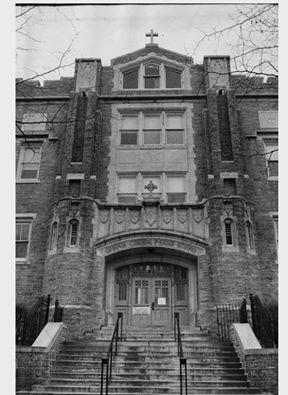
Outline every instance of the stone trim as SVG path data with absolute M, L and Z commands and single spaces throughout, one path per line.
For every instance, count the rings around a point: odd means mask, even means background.
M 181 251 L 195 256 L 206 255 L 206 250 L 204 246 L 197 243 L 197 241 L 186 238 L 184 238 L 182 234 L 181 237 L 165 233 L 155 232 L 154 234 L 151 232 L 137 235 L 134 231 L 131 235 L 124 235 L 123 238 L 119 237 L 109 240 L 104 240 L 100 243 L 96 243 L 94 246 L 96 255 L 101 256 L 107 256 L 115 253 L 121 251 L 142 247 L 161 247 Z

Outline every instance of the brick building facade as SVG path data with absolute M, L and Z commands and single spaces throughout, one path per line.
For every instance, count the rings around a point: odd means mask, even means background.
M 123 312 L 125 325 L 171 325 L 173 312 L 179 312 L 182 324 L 211 329 L 215 324 L 215 305 L 239 301 L 252 292 L 267 302 L 277 299 L 277 211 L 278 167 L 277 81 L 269 79 L 265 82 L 231 74 L 229 56 L 206 56 L 201 65 L 195 65 L 191 58 L 159 47 L 155 44 L 148 44 L 142 49 L 113 59 L 110 66 L 103 66 L 100 59 L 76 59 L 75 77 L 43 82 L 17 80 L 16 181 L 17 206 L 16 211 L 16 303 L 29 308 L 42 293 L 58 299 L 65 310 L 64 320 L 75 337 L 114 322 L 117 312 Z

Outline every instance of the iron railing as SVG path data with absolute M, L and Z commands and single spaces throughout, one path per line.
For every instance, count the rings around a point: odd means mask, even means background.
M 243 299 L 242 303 L 224 304 L 216 306 L 218 336 L 220 341 L 230 341 L 230 328 L 233 323 L 248 323 L 248 315 L 246 299 Z
M 249 299 L 250 297 L 252 320 L 252 327 L 255 335 L 263 347 L 268 348 L 278 348 L 278 307 L 276 304 L 270 305 L 265 305 L 261 302 L 260 298 L 256 295 L 250 294 Z
M 178 345 L 178 352 L 180 367 L 180 395 L 183 395 L 183 386 L 184 388 L 184 394 L 186 395 L 188 394 L 187 381 L 187 360 L 188 359 L 184 358 L 182 342 L 180 324 L 179 313 L 177 312 L 178 313 L 174 313 L 174 338 Z M 182 369 L 184 366 L 184 386 L 183 383 L 183 373 Z
M 57 298 L 55 301 L 55 305 L 53 317 L 52 321 L 55 322 L 62 322 L 63 318 L 63 314 L 64 308 L 59 305 L 59 302 Z
M 123 325 L 123 313 L 118 313 L 117 319 L 112 336 L 106 358 L 102 358 L 101 365 L 101 382 L 100 395 L 108 395 L 108 391 L 109 383 L 112 378 L 112 374 L 113 352 L 115 357 L 117 354 L 117 347 L 118 341 L 122 341 Z M 104 382 L 105 366 L 106 369 L 105 383 Z M 104 384 L 106 385 L 104 389 Z M 114 347 L 114 352 L 113 350 Z
M 32 345 L 35 340 L 41 331 L 48 321 L 49 314 L 50 300 L 50 295 L 46 296 L 42 296 L 33 306 L 30 311 L 26 312 L 22 310 L 18 311 L 16 307 L 16 345 L 28 346 Z

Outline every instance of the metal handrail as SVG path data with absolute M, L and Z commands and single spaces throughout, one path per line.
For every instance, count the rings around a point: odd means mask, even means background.
M 117 321 L 116 322 L 113 333 L 110 343 L 106 358 L 102 358 L 101 365 L 101 382 L 100 395 L 103 395 L 104 377 L 105 365 L 106 367 L 105 390 L 105 395 L 108 395 L 109 380 L 110 382 L 112 378 L 112 373 L 113 351 L 113 347 L 115 344 L 114 356 L 118 355 L 117 354 L 117 347 L 118 341 L 122 341 L 123 325 L 123 313 L 118 313 Z M 119 333 L 119 328 L 120 330 L 120 336 Z
M 187 360 L 188 359 L 184 358 L 182 342 L 180 324 L 179 312 L 175 313 L 174 314 L 174 338 L 176 342 L 177 340 L 178 346 L 178 352 L 180 367 L 180 395 L 183 395 L 183 375 L 182 368 L 184 365 L 184 373 L 185 379 L 184 383 L 185 389 L 185 395 L 188 395 L 187 376 Z

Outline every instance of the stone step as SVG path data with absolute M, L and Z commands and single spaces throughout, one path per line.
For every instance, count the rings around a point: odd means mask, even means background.
M 237 389 L 238 390 L 231 389 L 227 392 L 228 391 L 223 392 L 223 390 L 214 390 L 211 393 L 211 389 L 207 389 L 203 392 L 198 389 L 193 389 L 189 388 L 189 395 L 195 395 L 199 394 L 204 395 L 209 395 L 213 394 L 222 395 L 235 395 L 233 394 L 242 395 L 252 394 L 255 395 L 273 395 L 269 392 L 261 392 L 261 389 L 254 388 L 252 389 L 245 389 L 245 391 Z M 29 391 L 24 390 L 20 391 L 17 391 L 16 395 L 60 395 L 58 394 L 65 395 L 83 395 L 83 392 L 76 391 L 72 392 L 67 392 L 66 390 L 60 391 L 48 391 L 50 392 L 39 390 L 35 390 Z M 116 393 L 119 395 L 139 395 L 139 392 L 130 392 L 124 391 Z M 145 392 L 145 395 L 158 395 L 158 391 L 154 392 Z M 169 392 L 169 395 L 179 395 L 179 389 L 174 392 Z M 90 391 L 89 394 L 92 395 L 99 395 L 99 391 L 95 392 Z
M 228 380 L 212 378 L 212 376 L 210 380 L 203 380 L 202 376 L 200 380 L 196 379 L 189 376 L 187 380 L 188 386 L 208 386 L 206 387 L 214 386 L 225 387 L 230 386 L 235 386 L 248 387 L 248 383 L 243 376 L 242 379 L 234 380 L 230 379 Z M 129 377 L 129 385 L 134 386 L 144 386 L 146 387 L 158 385 L 159 386 L 168 386 L 169 388 L 175 385 L 175 383 L 179 382 L 179 377 L 153 378 L 147 376 L 145 377 L 140 376 L 138 377 Z M 67 385 L 76 386 L 87 386 L 91 387 L 100 385 L 99 377 L 92 379 L 69 379 L 65 378 L 43 379 L 40 384 L 46 387 L 55 386 L 63 386 Z M 120 386 L 127 385 L 127 377 L 123 377 L 118 375 L 114 375 L 112 383 L 115 385 Z
M 154 395 L 157 394 L 179 394 L 179 384 L 172 387 L 167 386 L 159 387 L 159 385 L 153 386 L 145 387 L 145 392 L 143 392 L 143 386 L 136 386 L 126 385 L 122 388 L 121 386 L 111 383 L 109 386 L 109 394 L 114 393 L 120 394 L 143 393 L 150 393 Z M 91 387 L 71 386 L 67 386 L 57 387 L 51 386 L 43 387 L 37 386 L 33 387 L 32 394 L 38 393 L 41 394 L 54 394 L 61 393 L 74 394 L 78 393 L 81 394 L 85 393 L 94 394 L 99 394 L 100 390 L 99 386 Z M 257 390 L 249 388 L 241 387 L 237 387 L 232 386 L 228 387 L 189 387 L 188 390 L 189 395 L 192 394 L 219 394 L 223 395 L 232 394 L 254 394 L 259 393 Z
M 206 378 L 210 377 L 214 378 L 216 375 L 216 377 L 236 379 L 236 377 L 238 381 L 238 377 L 242 378 L 244 374 L 244 370 L 241 368 L 236 369 L 230 368 L 191 368 L 190 370 L 188 366 L 187 371 L 189 377 L 202 377 Z M 56 377 L 60 377 L 75 378 L 76 376 L 80 379 L 84 378 L 91 379 L 95 378 L 97 372 L 97 378 L 100 374 L 100 370 L 96 372 L 88 369 L 78 370 L 70 369 L 69 371 L 57 370 L 52 370 L 51 375 L 56 378 Z M 148 375 L 149 377 L 153 377 L 162 375 L 163 371 L 160 369 L 152 368 L 150 369 L 146 369 L 143 375 Z M 142 373 L 136 372 L 131 371 L 129 372 L 123 372 L 115 374 L 115 377 L 137 377 Z M 174 377 L 179 374 L 179 370 L 177 371 L 173 368 L 166 368 L 164 373 L 166 376 L 170 376 Z

